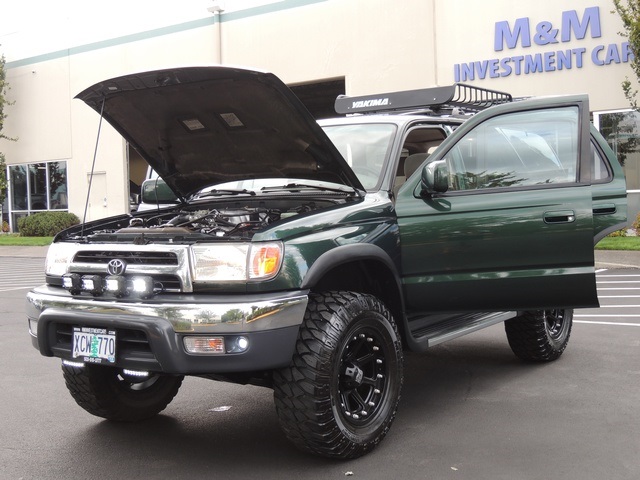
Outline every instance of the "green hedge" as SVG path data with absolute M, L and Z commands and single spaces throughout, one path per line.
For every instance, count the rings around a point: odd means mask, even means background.
M 65 229 L 80 223 L 79 219 L 75 214 L 67 212 L 59 212 L 50 211 L 46 212 L 41 212 L 24 217 L 19 219 L 18 224 L 19 232 L 21 236 L 30 237 L 38 237 L 53 236 Z

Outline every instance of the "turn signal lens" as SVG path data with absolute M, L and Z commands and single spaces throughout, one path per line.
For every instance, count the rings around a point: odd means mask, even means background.
M 251 251 L 249 279 L 267 279 L 275 276 L 278 272 L 280 268 L 282 260 L 282 245 L 278 243 L 269 243 L 265 244 L 258 244 L 252 245 Z
M 225 345 L 223 337 L 200 337 L 190 336 L 184 338 L 184 346 L 188 353 L 215 354 L 225 354 Z

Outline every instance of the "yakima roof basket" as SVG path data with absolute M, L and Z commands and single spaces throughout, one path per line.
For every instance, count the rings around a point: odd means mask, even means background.
M 342 95 L 337 97 L 335 104 L 335 109 L 338 114 L 349 114 L 371 112 L 415 110 L 428 108 L 434 110 L 458 107 L 466 111 L 476 112 L 497 104 L 511 102 L 513 98 L 510 94 L 464 84 L 457 83 L 450 86 L 437 87 L 372 95 L 353 97 Z

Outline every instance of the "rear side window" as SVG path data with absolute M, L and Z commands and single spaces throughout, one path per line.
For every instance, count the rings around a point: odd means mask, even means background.
M 479 125 L 461 139 L 445 156 L 450 172 L 449 191 L 473 190 L 497 188 L 541 186 L 576 182 L 577 176 L 578 154 L 579 111 L 576 106 L 507 114 L 489 120 Z
M 605 183 L 610 180 L 611 180 L 612 176 L 607 163 L 601 153 L 596 147 L 592 141 L 590 147 L 591 148 L 592 162 L 591 161 L 592 167 L 591 178 L 593 183 Z

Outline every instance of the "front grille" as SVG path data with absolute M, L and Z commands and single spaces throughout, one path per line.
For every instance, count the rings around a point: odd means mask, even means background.
M 134 277 L 150 277 L 153 281 L 153 289 L 155 293 L 163 292 L 176 293 L 188 293 L 193 291 L 191 276 L 188 246 L 180 245 L 159 245 L 129 246 L 122 249 L 112 246 L 102 248 L 98 245 L 84 245 L 73 256 L 66 273 L 84 276 L 99 276 L 104 280 L 112 271 L 111 275 L 123 277 L 128 280 Z M 125 269 L 119 269 L 117 273 L 109 268 L 109 263 L 114 260 L 121 260 Z M 47 276 L 47 280 L 50 285 L 62 285 L 62 280 Z M 111 295 L 105 291 L 94 295 L 98 297 Z M 77 289 L 85 294 L 90 294 L 89 289 Z
M 80 251 L 76 253 L 73 262 L 77 263 L 100 264 L 106 265 L 110 260 L 118 258 L 124 260 L 129 264 L 136 265 L 178 265 L 178 256 L 173 252 L 139 251 L 97 251 Z

